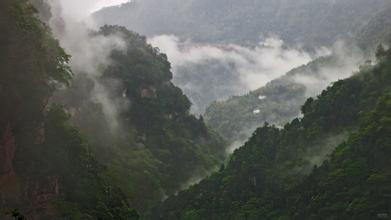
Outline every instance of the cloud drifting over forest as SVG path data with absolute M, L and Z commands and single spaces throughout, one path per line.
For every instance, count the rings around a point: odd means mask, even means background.
M 169 61 L 173 64 L 174 75 L 178 67 L 186 65 L 198 64 L 212 60 L 220 61 L 233 64 L 234 70 L 240 77 L 241 82 L 250 90 L 256 89 L 264 85 L 271 80 L 276 78 L 296 67 L 307 63 L 315 57 L 328 54 L 330 52 L 325 48 L 320 49 L 316 54 L 312 55 L 299 48 L 294 48 L 286 47 L 283 41 L 275 37 L 268 38 L 261 42 L 255 47 L 250 48 L 232 44 L 222 46 L 216 45 L 198 45 L 188 41 L 182 41 L 175 36 L 164 35 L 151 38 L 149 41 L 152 45 L 158 47 L 162 52 L 167 54 Z
M 67 7 L 77 8 L 71 3 L 63 0 L 50 0 L 52 17 L 49 23 L 56 38 L 59 39 L 61 45 L 71 56 L 70 66 L 76 74 L 82 74 L 90 79 L 94 82 L 94 91 L 92 94 L 91 100 L 102 105 L 102 108 L 107 120 L 111 124 L 112 128 L 116 128 L 118 126 L 117 117 L 119 111 L 118 100 L 113 100 L 110 96 L 108 88 L 100 83 L 100 78 L 104 71 L 112 62 L 110 58 L 112 51 L 117 50 L 126 50 L 126 44 L 120 35 L 113 35 L 103 36 L 90 29 L 87 25 L 65 11 Z M 94 1 L 87 1 L 79 7 L 87 8 L 89 2 L 91 6 Z
M 270 37 L 265 39 L 257 45 L 253 47 L 246 47 L 234 44 L 219 45 L 203 44 L 198 44 L 187 40 L 181 40 L 177 37 L 172 35 L 161 35 L 149 39 L 150 43 L 168 56 L 168 60 L 171 62 L 174 75 L 174 82 L 181 87 L 190 98 L 195 106 L 192 109 L 197 113 L 202 113 L 205 108 L 213 101 L 218 100 L 223 100 L 234 95 L 239 95 L 263 86 L 270 81 L 283 75 L 290 70 L 307 63 L 317 57 L 329 54 L 330 52 L 327 48 L 322 48 L 311 54 L 298 47 L 287 47 L 282 40 L 277 37 Z M 205 91 L 205 87 L 210 89 L 210 91 Z M 208 86 L 199 86 L 203 84 Z

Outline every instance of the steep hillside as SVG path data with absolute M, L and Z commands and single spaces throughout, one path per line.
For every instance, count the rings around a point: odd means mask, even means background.
M 22 214 L 29 219 L 100 219 L 130 219 L 137 218 L 137 214 L 131 210 L 125 197 L 118 187 L 114 186 L 104 173 L 106 169 L 95 160 L 88 150 L 89 146 L 77 130 L 68 123 L 68 117 L 61 107 L 48 104 L 48 100 L 57 87 L 69 85 L 72 74 L 67 64 L 70 58 L 52 37 L 48 28 L 34 16 L 35 9 L 26 1 L 22 0 L 11 1 L 5 0 L 0 2 L 0 28 L 2 33 L 0 39 L 0 70 L 0 98 L 1 102 L 0 117 L 0 219 L 6 219 L 5 214 L 14 219 L 23 219 Z
M 244 94 L 250 90 L 256 89 L 264 85 L 271 80 L 280 76 L 294 68 L 305 64 L 316 58 L 330 53 L 331 49 L 323 48 L 319 48 L 313 53 L 308 52 L 299 46 L 290 46 L 277 37 L 269 37 L 256 45 L 252 46 L 242 46 L 235 44 L 221 44 L 199 43 L 182 40 L 174 36 L 169 36 L 164 35 L 150 38 L 148 40 L 152 45 L 159 48 L 162 52 L 166 53 L 169 60 L 172 64 L 172 68 L 174 77 L 173 80 L 174 84 L 180 87 L 193 103 L 192 111 L 199 114 L 203 114 L 206 108 L 214 101 L 219 101 L 227 99 L 234 95 Z
M 235 96 L 225 101 L 215 102 L 208 107 L 204 115 L 206 123 L 214 129 L 226 139 L 229 143 L 237 145 L 249 138 L 255 129 L 266 122 L 273 124 L 277 126 L 282 126 L 293 118 L 299 116 L 301 106 L 308 97 L 318 95 L 322 89 L 326 88 L 330 82 L 350 76 L 359 65 L 364 60 L 363 56 L 358 56 L 359 52 L 351 52 L 335 53 L 329 56 L 316 59 L 307 64 L 291 70 L 281 77 L 273 80 L 264 86 L 243 96 Z
M 246 96 L 232 98 L 225 102 L 215 102 L 208 110 L 205 119 L 190 114 L 191 103 L 181 89 L 174 85 L 171 65 L 166 55 L 147 43 L 147 38 L 118 25 L 104 25 L 98 30 L 91 30 L 79 22 L 67 19 L 57 1 L 35 0 L 0 0 L 0 219 L 87 219 L 110 220 L 163 219 L 363 219 L 388 218 L 391 214 L 391 160 L 391 50 L 379 45 L 375 64 L 366 61 L 352 77 L 337 81 L 315 98 L 304 99 L 315 94 L 329 82 L 340 78 L 335 72 L 349 69 L 345 63 L 353 54 L 327 56 L 295 69 Z M 217 79 L 231 77 L 228 87 L 234 87 L 237 77 L 231 69 L 233 61 L 250 65 L 251 69 L 264 69 L 256 61 L 260 57 L 269 63 L 288 54 L 304 63 L 312 58 L 307 53 L 276 40 L 276 48 L 266 44 L 254 46 L 260 34 L 277 33 L 290 43 L 308 41 L 308 47 L 330 44 L 339 38 L 350 37 L 352 33 L 360 32 L 357 38 L 364 48 L 371 48 L 376 42 L 388 40 L 389 8 L 387 0 L 313 0 L 275 0 L 214 1 L 198 0 L 142 0 L 129 2 L 121 7 L 105 9 L 95 16 L 124 19 L 130 27 L 150 35 L 168 33 L 207 42 L 205 50 L 195 56 L 203 58 L 213 50 L 215 54 L 193 66 L 181 67 L 190 74 L 184 81 Z M 259 124 L 265 124 L 254 132 L 251 138 L 226 161 L 226 144 L 220 134 L 231 143 L 243 139 Z M 201 74 L 193 78 L 205 63 L 221 75 L 205 79 Z M 254 44 L 248 48 L 234 44 L 227 46 L 226 41 Z M 223 85 L 211 99 L 229 92 Z M 276 56 L 259 56 L 262 47 L 266 48 L 262 55 L 277 50 Z M 224 45 L 213 48 L 209 42 L 218 42 Z M 203 84 L 197 92 L 208 89 L 210 84 Z M 224 54 L 231 51 L 230 60 Z M 357 60 L 353 59 L 351 63 L 357 66 Z M 301 111 L 302 116 L 293 120 Z M 213 60 L 225 60 L 216 64 Z
M 242 95 L 263 85 L 289 71 L 318 57 L 317 53 L 322 45 L 330 49 L 336 41 L 348 39 L 349 42 L 356 42 L 368 52 L 386 39 L 389 31 L 388 18 L 390 2 L 386 0 L 367 1 L 363 0 L 343 0 L 339 1 L 321 0 L 312 1 L 306 0 L 295 1 L 279 0 L 275 1 L 265 0 L 247 0 L 243 1 L 221 0 L 212 1 L 176 0 L 140 0 L 130 2 L 121 6 L 112 7 L 101 10 L 94 15 L 99 25 L 106 24 L 119 24 L 147 35 L 154 46 L 160 47 L 167 54 L 170 61 L 173 65 L 174 84 L 180 87 L 193 103 L 192 112 L 196 114 L 204 114 L 207 107 L 214 101 L 222 101 L 234 96 Z M 251 108 L 245 109 L 238 107 L 234 111 L 243 113 L 246 118 L 237 120 L 238 124 L 248 123 L 243 120 L 258 122 L 263 121 L 258 113 L 255 117 L 251 112 L 259 110 L 253 104 Z M 275 48 L 283 54 L 280 54 L 269 51 L 263 55 L 264 47 L 270 38 L 281 38 L 283 42 L 281 48 Z M 299 101 L 295 107 L 291 102 L 285 104 L 289 109 L 292 105 L 292 112 L 281 105 L 278 110 L 283 115 L 287 115 L 288 120 L 295 116 L 303 99 L 293 101 Z M 291 59 L 285 52 L 294 49 L 302 55 L 308 56 L 308 60 Z M 280 67 L 290 67 L 282 71 L 277 67 L 270 68 L 277 58 L 282 58 L 287 63 L 280 63 Z M 268 120 L 286 122 L 286 118 L 278 118 L 278 112 L 273 112 Z M 253 126 L 246 126 L 244 130 L 233 130 L 246 133 L 245 137 L 254 130 Z M 232 130 L 228 126 L 224 126 L 226 130 Z M 270 58 L 274 53 L 279 56 Z M 223 117 L 230 118 L 231 113 Z M 275 102 L 270 103 L 275 106 Z
M 117 26 L 105 26 L 99 32 L 89 31 L 90 36 L 120 36 L 125 43 L 121 48 L 111 51 L 108 66 L 101 65 L 91 68 L 104 73 L 93 76 L 72 70 L 69 66 L 70 57 L 53 37 L 48 27 L 37 18 L 50 19 L 51 13 L 37 15 L 37 10 L 25 0 L 7 1 L 0 2 L 1 53 L 0 98 L 2 105 L 0 112 L 0 218 L 25 216 L 29 219 L 139 219 L 136 210 L 141 213 L 150 205 L 174 193 L 207 174 L 224 160 L 224 142 L 199 119 L 189 114 L 190 102 L 182 91 L 171 83 L 172 76 L 166 56 L 148 44 L 144 37 Z M 39 0 L 34 2 L 37 6 L 47 8 L 46 4 Z
M 179 88 L 175 87 L 171 82 L 172 76 L 169 63 L 165 55 L 158 52 L 158 50 L 147 44 L 145 38 L 124 28 L 116 26 L 105 26 L 96 34 L 105 36 L 114 35 L 120 35 L 126 43 L 126 51 L 114 50 L 110 57 L 113 63 L 105 69 L 102 76 L 95 81 L 87 76 L 80 74 L 69 89 L 58 92 L 53 100 L 66 106 L 72 117 L 72 121 L 91 142 L 94 147 L 90 149 L 97 155 L 97 159 L 109 168 L 109 174 L 123 189 L 132 205 L 141 211 L 145 210 L 150 204 L 170 195 L 187 186 L 187 182 L 204 176 L 217 167 L 224 159 L 224 143 L 219 136 L 206 127 L 202 119 L 198 119 L 189 113 L 191 103 Z M 91 97 L 95 95 L 100 95 L 103 90 L 115 106 L 110 106 L 115 110 L 113 114 L 108 116 L 104 105 Z
M 379 43 L 384 43 L 390 45 L 391 33 L 391 5 L 388 5 L 377 13 L 371 16 L 370 21 L 360 29 L 356 36 L 357 41 L 359 42 L 362 48 L 366 48 L 370 47 Z
M 296 42 L 301 43 L 305 42 L 307 46 L 330 45 L 338 39 L 349 37 L 369 21 L 368 19 L 387 4 L 386 0 L 367 1 L 363 0 L 342 0 L 338 1 L 322 0 L 305 0 L 295 1 L 279 0 L 275 1 L 265 0 L 247 0 L 243 1 L 221 0 L 210 1 L 206 0 L 167 0 L 163 1 L 149 0 L 136 0 L 118 7 L 111 7 L 94 14 L 100 24 L 117 24 L 125 26 L 148 36 L 164 34 L 174 34 L 184 38 L 190 38 L 197 41 L 216 42 L 257 43 L 259 37 L 271 34 L 278 35 L 284 40 L 290 43 Z
M 381 218 L 390 214 L 391 208 L 390 185 L 391 181 L 390 168 L 391 140 L 389 134 L 391 127 L 390 120 L 391 86 L 391 51 L 384 53 L 378 53 L 378 65 L 362 67 L 361 72 L 348 79 L 336 82 L 315 99 L 308 99 L 302 109 L 303 119 L 295 119 L 280 129 L 267 125 L 259 128 L 245 145 L 233 154 L 228 164 L 213 175 L 175 197 L 169 199 L 154 209 L 149 217 L 153 219 L 309 219 L 372 219 Z

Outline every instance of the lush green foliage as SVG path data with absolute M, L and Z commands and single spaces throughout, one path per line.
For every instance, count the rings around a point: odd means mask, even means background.
M 391 79 L 391 51 L 387 51 L 379 60 L 376 66 L 362 68 L 360 73 L 348 79 L 336 82 L 315 99 L 308 99 L 302 109 L 304 115 L 303 119 L 296 119 L 289 123 L 282 129 L 267 125 L 257 130 L 248 142 L 234 153 L 226 167 L 198 184 L 157 206 L 151 213 L 150 219 L 341 219 L 373 219 L 386 214 L 390 215 L 390 166 L 391 142 L 389 134 L 391 127 L 390 121 Z M 319 158 L 323 151 L 326 154 Z
M 315 219 L 323 218 L 328 219 L 333 218 L 356 219 L 374 219 L 383 214 L 389 215 L 391 209 L 390 205 L 391 199 L 390 195 L 391 189 L 391 165 L 389 160 L 391 152 L 391 142 L 390 133 L 391 125 L 390 121 L 391 111 L 391 93 L 388 92 L 380 97 L 374 109 L 366 113 L 362 118 L 361 126 L 358 132 L 350 136 L 349 140 L 341 144 L 332 155 L 330 160 L 324 163 L 321 167 L 314 170 L 312 174 L 296 187 L 291 189 L 284 205 L 285 215 L 294 217 L 296 219 L 302 219 L 308 217 Z
M 213 219 L 342 218 L 370 218 L 390 211 L 390 141 L 391 114 L 391 55 L 389 51 L 379 49 L 377 56 L 380 62 L 375 66 L 365 66 L 357 76 L 336 83 L 315 99 L 309 99 L 302 108 L 304 118 L 294 120 L 281 129 L 267 125 L 258 129 L 246 145 L 235 152 L 227 165 L 218 172 L 186 191 L 173 195 L 210 171 L 224 160 L 224 143 L 203 121 L 189 114 L 190 102 L 180 89 L 174 86 L 167 57 L 146 43 L 146 39 L 121 27 L 107 25 L 93 35 L 120 35 L 126 43 L 125 50 L 115 50 L 110 54 L 111 66 L 99 68 L 102 74 L 98 79 L 78 72 L 74 80 L 68 64 L 70 58 L 52 37 L 49 29 L 36 17 L 34 8 L 25 0 L 1 0 L 0 5 L 0 102 L 0 210 L 8 209 L 5 214 L 14 218 L 57 219 L 139 219 L 133 207 L 142 212 L 166 196 L 173 196 L 150 212 L 147 217 L 154 219 Z M 278 81 L 258 93 L 251 94 L 250 103 L 260 95 L 272 97 L 274 91 L 282 95 L 275 100 L 302 99 L 302 86 Z M 116 107 L 115 114 L 108 117 L 104 104 L 92 99 L 100 94 L 102 88 Z M 230 132 L 238 127 L 228 127 Z M 59 86 L 69 88 L 58 90 Z
M 69 117 L 60 106 L 54 106 L 47 112 L 44 123 L 45 137 L 45 141 L 41 144 L 31 144 L 32 140 L 26 137 L 20 139 L 21 143 L 18 146 L 15 160 L 16 172 L 26 182 L 41 183 L 48 184 L 47 187 L 53 187 L 51 181 L 58 177 L 58 184 L 61 194 L 53 196 L 51 203 L 56 211 L 53 213 L 45 213 L 39 218 L 56 219 L 137 219 L 137 213 L 130 209 L 125 196 L 119 188 L 111 184 L 111 180 L 104 174 L 105 168 L 96 161 L 90 152 L 90 148 L 81 136 L 76 128 L 70 125 L 68 121 Z M 29 210 L 27 205 L 24 210 Z
M 190 102 L 180 89 L 174 86 L 171 81 L 170 65 L 165 55 L 146 43 L 146 38 L 122 28 L 115 26 L 103 26 L 99 33 L 106 36 L 115 34 L 121 36 L 126 43 L 126 50 L 113 51 L 111 55 L 112 64 L 104 70 L 102 75 L 99 79 L 99 84 L 105 88 L 113 102 L 118 104 L 118 114 L 111 120 L 105 120 L 104 107 L 91 99 L 97 92 L 95 82 L 87 76 L 79 74 L 71 88 L 57 94 L 55 100 L 65 105 L 73 115 L 72 120 L 74 124 L 81 128 L 82 132 L 92 143 L 91 151 L 96 155 L 98 160 L 108 166 L 108 173 L 126 194 L 132 205 L 142 212 L 147 208 L 164 197 L 170 195 L 187 186 L 187 182 L 195 177 L 200 178 L 222 163 L 225 157 L 224 144 L 220 137 L 206 127 L 202 119 L 197 119 L 189 113 Z M 119 123 L 113 127 L 113 120 Z
M 120 27 L 109 26 L 103 27 L 99 33 L 90 33 L 94 35 L 120 35 L 126 43 L 126 49 L 111 52 L 112 65 L 104 69 L 100 68 L 103 73 L 98 84 L 106 89 L 111 99 L 118 101 L 118 114 L 113 118 L 107 118 L 102 105 L 92 99 L 97 91 L 97 82 L 82 73 L 77 73 L 70 86 L 72 73 L 67 65 L 70 57 L 60 48 L 57 41 L 52 38 L 49 29 L 33 14 L 37 11 L 26 1 L 15 2 L 3 2 L 1 23 L 4 34 L 1 39 L 2 51 L 1 100 L 5 107 L 1 109 L 1 138 L 11 129 L 10 141 L 15 135 L 16 145 L 14 150 L 12 143 L 2 147 L 9 147 L 4 152 L 11 151 L 14 157 L 4 159 L 11 160 L 16 174 L 14 195 L 6 198 L 1 197 L 2 208 L 18 208 L 28 217 L 54 219 L 138 219 L 138 214 L 129 207 L 135 207 L 142 211 L 152 204 L 186 186 L 186 181 L 190 181 L 192 177 L 204 175 L 224 160 L 224 142 L 206 127 L 202 119 L 198 119 L 189 114 L 190 102 L 180 89 L 171 84 L 172 76 L 167 58 L 156 49 L 147 44 L 145 38 Z M 1 193 L 11 194 L 10 185 L 7 181 L 1 189 Z M 60 106 L 47 104 L 49 100 L 63 104 L 67 114 Z M 60 83 L 71 87 L 58 90 Z M 76 129 L 75 125 L 80 126 L 81 132 Z M 85 142 L 86 137 L 91 143 Z M 4 177 L 8 182 L 10 177 Z M 56 95 L 51 98 L 53 91 Z
M 105 168 L 96 161 L 78 131 L 67 122 L 68 117 L 61 107 L 53 106 L 49 108 L 48 101 L 55 89 L 60 85 L 69 85 L 72 74 L 67 64 L 70 58 L 52 37 L 48 28 L 36 17 L 34 8 L 25 0 L 5 1 L 0 2 L 0 29 L 2 33 L 0 40 L 0 98 L 1 102 L 0 117 L 0 148 L 1 152 L 0 195 L 0 210 L 19 208 L 23 216 L 17 209 L 11 212 L 12 217 L 22 219 L 24 214 L 28 218 L 51 219 L 137 219 L 138 215 L 130 208 L 124 195 L 119 188 L 112 185 L 104 172 Z
M 300 114 L 300 108 L 308 96 L 308 92 L 305 84 L 299 81 L 300 78 L 308 78 L 321 81 L 323 76 L 323 71 L 328 68 L 341 66 L 344 58 L 336 54 L 326 57 L 321 57 L 307 64 L 294 69 L 290 71 L 281 77 L 271 81 L 263 87 L 242 96 L 235 96 L 225 101 L 217 102 L 212 103 L 207 109 L 205 113 L 205 122 L 214 129 L 231 144 L 237 141 L 243 141 L 248 139 L 256 128 L 266 122 L 280 126 L 282 126 L 293 118 Z
M 2 73 L 0 76 L 0 99 L 2 103 L 0 111 L 1 118 L 0 123 L 2 128 L 11 121 L 20 125 L 27 121 L 32 121 L 39 118 L 43 108 L 47 102 L 47 98 L 53 90 L 56 82 L 68 84 L 71 74 L 70 70 L 66 64 L 70 57 L 58 46 L 58 42 L 52 38 L 49 31 L 46 26 L 33 16 L 34 10 L 32 6 L 21 0 L 16 1 L 1 1 L 1 14 L 2 18 L 0 24 L 2 34 L 0 38 L 1 49 L 0 52 L 0 62 Z

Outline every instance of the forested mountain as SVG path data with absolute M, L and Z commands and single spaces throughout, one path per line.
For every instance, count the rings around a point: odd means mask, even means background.
M 380 42 L 384 42 L 385 43 L 390 44 L 391 34 L 391 4 L 388 4 L 382 9 L 377 13 L 373 15 L 367 24 L 363 26 L 357 34 L 355 38 L 356 38 L 362 48 L 367 48 L 377 44 Z
M 126 43 L 126 51 L 119 50 L 113 51 L 110 58 L 113 62 L 98 80 L 101 87 L 97 90 L 97 84 L 91 79 L 81 74 L 75 78 L 70 89 L 58 91 L 52 101 L 61 103 L 72 115 L 71 121 L 76 125 L 94 146 L 91 150 L 100 162 L 107 166 L 111 178 L 119 184 L 126 194 L 131 204 L 139 210 L 144 211 L 151 203 L 173 194 L 182 188 L 193 178 L 200 178 L 220 165 L 225 156 L 225 145 L 221 138 L 208 128 L 201 119 L 197 119 L 188 112 L 191 104 L 182 91 L 170 82 L 172 76 L 166 56 L 147 44 L 144 37 L 117 26 L 105 26 L 96 34 L 109 35 L 121 35 Z M 100 88 L 106 91 L 119 109 L 118 117 L 106 119 L 102 105 L 91 99 L 93 93 L 99 92 Z M 119 122 L 113 128 L 113 121 Z
M 376 65 L 362 67 L 359 73 L 350 78 L 336 82 L 317 97 L 308 99 L 302 108 L 303 118 L 293 120 L 281 129 L 266 124 L 257 130 L 243 147 L 235 151 L 227 165 L 199 184 L 167 200 L 152 210 L 149 219 L 366 219 L 387 218 L 391 209 L 391 189 L 390 138 L 391 126 L 390 122 L 391 86 L 391 51 L 378 50 Z
M 307 98 L 318 95 L 330 83 L 347 77 L 353 74 L 357 70 L 359 65 L 365 65 L 365 57 L 360 50 L 350 50 L 342 49 L 345 51 L 334 53 L 331 55 L 318 58 L 305 65 L 295 68 L 284 75 L 267 83 L 266 85 L 245 95 L 235 96 L 223 101 L 217 101 L 211 104 L 206 110 L 204 116 L 206 123 L 218 132 L 231 144 L 240 144 L 248 139 L 255 129 L 266 122 L 273 124 L 277 126 L 282 126 L 294 118 L 300 115 L 300 108 Z
M 83 73 L 72 71 L 68 64 L 71 58 L 53 37 L 49 28 L 38 19 L 37 10 L 26 0 L 11 1 L 5 0 L 0 3 L 1 52 L 0 61 L 0 99 L 2 104 L 0 112 L 0 199 L 1 219 L 8 217 L 34 219 L 139 219 L 136 210 L 142 213 L 150 204 L 174 193 L 184 187 L 195 178 L 200 178 L 219 165 L 225 158 L 223 140 L 206 127 L 202 119 L 197 119 L 189 113 L 190 103 L 182 91 L 170 82 L 172 76 L 167 58 L 147 43 L 144 37 L 117 26 L 105 26 L 99 31 L 90 31 L 91 36 L 105 36 L 117 34 L 123 37 L 125 50 L 113 50 L 110 55 L 111 65 L 96 68 L 103 68 L 103 74 L 98 79 L 89 77 Z M 120 109 L 118 118 L 107 118 L 104 112 L 104 105 L 91 98 L 91 94 L 105 89 L 118 106 L 110 106 Z M 119 122 L 114 127 L 114 119 Z
M 390 40 L 390 4 L 388 0 L 274 0 L 212 0 L 135 0 L 118 7 L 107 8 L 93 15 L 101 22 L 108 23 L 97 29 L 90 29 L 82 22 L 70 19 L 63 13 L 60 0 L 0 0 L 0 219 L 72 219 L 132 220 L 141 219 L 330 219 L 382 219 L 391 216 L 391 50 L 387 44 Z M 176 35 L 180 38 L 168 36 L 174 43 L 166 41 L 168 49 L 175 50 L 173 65 L 163 51 L 148 43 L 147 37 L 160 34 Z M 196 117 L 190 112 L 192 104 L 185 93 L 199 99 L 200 113 L 211 100 L 216 100 L 207 110 L 204 116 Z M 222 103 L 219 99 L 226 96 L 266 81 L 266 85 L 243 96 L 235 96 Z M 237 141 L 243 141 L 249 140 L 227 158 L 227 147 Z M 320 46 L 340 45 L 334 41 L 341 38 L 346 39 L 344 52 Z M 386 43 L 377 48 L 376 55 L 368 60 L 367 56 L 378 43 Z M 178 82 L 189 85 L 184 92 L 178 87 Z M 184 72 L 175 79 L 173 71 Z M 264 38 L 270 34 L 282 37 Z M 257 43 L 261 34 L 264 42 Z
M 305 42 L 305 46 L 332 45 L 337 39 L 355 37 L 357 32 L 368 23 L 369 19 L 387 4 L 388 0 L 374 0 L 370 1 L 364 0 L 301 0 L 297 1 L 281 0 L 272 1 L 268 0 L 246 0 L 242 1 L 228 0 L 166 0 L 162 1 L 152 0 L 135 0 L 121 6 L 104 9 L 94 15 L 100 24 L 120 24 L 148 36 L 166 34 L 172 34 L 202 42 L 231 42 L 242 44 L 248 43 L 252 44 L 258 42 L 260 36 L 272 34 L 280 36 L 284 40 L 290 43 L 301 43 Z
M 69 85 L 72 73 L 67 64 L 69 57 L 52 37 L 48 28 L 33 15 L 35 11 L 33 7 L 24 0 L 10 1 L 6 0 L 0 2 L 0 26 L 2 34 L 0 39 L 1 51 L 0 99 L 2 103 L 0 113 L 0 162 L 0 189 L 1 219 L 5 218 L 4 214 L 10 210 L 18 208 L 27 216 L 32 219 L 51 219 L 55 216 L 69 217 L 67 212 L 71 210 L 81 218 L 88 219 L 104 218 L 131 219 L 137 216 L 130 208 L 126 199 L 121 191 L 109 181 L 101 166 L 88 151 L 88 144 L 83 139 L 77 129 L 69 125 L 68 118 L 61 106 L 48 105 L 48 101 L 55 89 L 60 85 Z M 13 218 L 23 219 L 15 209 L 11 214 Z
M 204 114 L 207 107 L 214 101 L 222 101 L 234 96 L 243 95 L 264 85 L 270 80 L 260 82 L 256 87 L 252 86 L 246 81 L 248 77 L 277 75 L 275 78 L 318 57 L 312 53 L 324 46 L 330 49 L 336 41 L 345 40 L 352 46 L 355 42 L 367 51 L 372 49 L 385 40 L 390 36 L 388 25 L 390 2 L 386 0 L 367 1 L 363 0 L 343 0 L 339 1 L 329 0 L 305 0 L 295 1 L 279 0 L 275 1 L 265 0 L 247 0 L 243 1 L 223 0 L 210 1 L 178 0 L 137 0 L 118 6 L 103 9 L 94 15 L 99 24 L 119 24 L 152 37 L 159 35 L 177 36 L 178 42 L 167 41 L 155 42 L 154 46 L 161 47 L 173 64 L 174 83 L 181 88 L 193 103 L 192 111 L 197 114 Z M 271 36 L 275 38 L 279 38 L 284 42 L 281 50 L 295 49 L 299 52 L 307 52 L 311 59 L 280 72 L 274 74 L 275 69 L 264 69 L 263 60 L 271 59 L 258 52 L 263 50 L 264 40 Z M 213 55 L 217 50 L 225 55 L 217 58 L 203 53 L 203 58 L 200 62 L 192 55 L 212 47 L 215 51 L 208 53 Z M 175 63 L 178 57 L 169 57 L 176 46 L 180 49 L 173 54 L 184 58 Z M 238 45 L 245 45 L 237 54 Z M 298 112 L 298 106 L 303 103 L 298 103 L 294 111 Z M 280 54 L 283 59 L 286 54 Z M 269 56 L 275 52 L 268 52 Z M 285 63 L 279 66 L 289 65 Z

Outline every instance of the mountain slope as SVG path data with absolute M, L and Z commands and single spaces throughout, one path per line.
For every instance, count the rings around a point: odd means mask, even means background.
M 391 210 L 390 204 L 391 200 L 390 194 L 391 192 L 391 166 L 389 158 L 391 151 L 391 140 L 389 135 L 383 135 L 390 133 L 391 126 L 390 121 L 391 95 L 389 92 L 379 98 L 375 108 L 364 117 L 360 130 L 349 138 L 346 142 L 340 145 L 333 154 L 330 161 L 318 168 L 302 183 L 292 190 L 289 194 L 289 198 L 284 207 L 287 211 L 286 216 L 294 216 L 295 219 L 302 219 L 308 216 L 315 218 L 331 218 L 360 219 L 368 219 L 383 218 L 388 215 Z
M 367 48 L 380 43 L 390 44 L 391 34 L 391 5 L 388 5 L 377 13 L 373 15 L 368 23 L 362 27 L 356 35 L 356 39 L 363 48 Z
M 303 118 L 294 120 L 280 129 L 267 125 L 258 129 L 243 147 L 235 151 L 226 167 L 191 188 L 164 202 L 151 212 L 150 219 L 301 219 L 305 218 L 316 219 L 322 218 L 329 219 L 341 218 L 348 219 L 372 219 L 389 214 L 391 210 L 389 193 L 390 173 L 390 143 L 389 133 L 391 126 L 389 122 L 391 66 L 391 50 L 379 57 L 378 64 L 362 68 L 358 74 L 348 79 L 336 82 L 315 99 L 308 99 L 302 108 Z
M 72 71 L 68 65 L 70 58 L 52 36 L 49 28 L 38 19 L 37 10 L 26 0 L 6 1 L 0 3 L 0 27 L 2 31 L 0 38 L 1 55 L 0 60 L 0 98 L 2 105 L 0 112 L 0 219 L 24 216 L 30 219 L 139 219 L 138 215 L 134 208 L 142 212 L 152 204 L 185 187 L 194 179 L 207 174 L 224 160 L 224 142 L 199 119 L 189 114 L 190 102 L 182 92 L 170 82 L 172 76 L 166 56 L 147 44 L 144 37 L 117 26 L 105 26 L 99 32 L 89 31 L 91 36 L 107 36 L 116 34 L 122 37 L 125 43 L 124 48 L 112 51 L 110 55 L 110 65 L 95 67 L 104 73 L 98 78 L 92 78 L 87 74 Z M 103 94 L 103 90 L 115 104 L 109 107 L 118 111 L 107 111 L 107 103 L 92 98 Z M 47 8 L 43 1 L 33 1 L 40 6 Z M 118 113 L 109 118 L 107 112 Z
M 312 1 L 306 0 L 294 1 L 280 0 L 276 1 L 264 0 L 247 0 L 243 1 L 223 0 L 210 1 L 204 0 L 199 1 L 191 0 L 180 1 L 176 0 L 166 0 L 162 2 L 154 0 L 144 0 L 142 1 L 133 1 L 118 7 L 110 7 L 97 12 L 94 16 L 100 24 L 119 24 L 148 36 L 164 34 L 171 34 L 204 42 L 234 42 L 244 44 L 248 42 L 256 44 L 260 37 L 271 34 L 278 35 L 285 41 L 289 43 L 306 43 L 306 46 L 330 45 L 340 38 L 352 37 L 361 27 L 367 23 L 369 18 L 383 8 L 387 1 L 383 0 L 370 1 L 360 0 L 346 0 L 338 1 L 320 0 Z
M 93 144 L 91 149 L 99 161 L 109 167 L 109 175 L 119 184 L 133 206 L 142 212 L 153 203 L 182 189 L 193 178 L 200 178 L 207 174 L 221 163 L 225 156 L 223 140 L 205 125 L 202 119 L 198 119 L 189 113 L 191 103 L 178 87 L 173 86 L 170 65 L 165 55 L 146 43 L 146 38 L 119 26 L 105 26 L 96 34 L 106 36 L 114 35 L 121 36 L 126 43 L 126 51 L 114 50 L 110 57 L 112 64 L 107 67 L 96 81 L 82 74 L 75 78 L 74 83 L 69 89 L 58 92 L 53 101 L 64 105 L 72 115 L 72 121 Z M 117 114 L 106 117 L 104 106 L 91 97 L 99 96 L 101 91 L 107 92 L 109 98 L 115 106 Z
M 130 219 L 137 218 L 137 214 L 131 210 L 122 192 L 112 184 L 104 173 L 105 169 L 88 152 L 88 144 L 81 136 L 77 129 L 69 124 L 67 116 L 61 107 L 48 104 L 48 100 L 59 86 L 69 85 L 72 74 L 70 69 L 67 65 L 69 57 L 52 36 L 48 28 L 35 17 L 35 9 L 25 0 L 10 1 L 6 0 L 0 2 L 0 28 L 2 32 L 0 39 L 0 68 L 2 72 L 0 76 L 0 98 L 2 105 L 0 112 L 0 199 L 1 218 L 6 219 L 5 214 L 14 209 L 19 209 L 28 219 L 66 219 L 73 218 L 96 219 L 100 218 L 113 219 Z M 11 213 L 14 218 L 22 219 L 22 215 L 16 210 Z
M 307 64 L 294 69 L 288 72 L 283 76 L 273 80 L 264 86 L 245 95 L 241 96 L 235 96 L 224 101 L 216 102 L 212 103 L 207 109 L 204 116 L 206 122 L 230 143 L 240 142 L 248 139 L 256 128 L 266 122 L 280 126 L 282 126 L 293 118 L 297 117 L 300 113 L 301 106 L 308 97 L 316 95 L 331 82 L 349 76 L 364 59 L 360 52 L 353 50 L 347 50 L 342 53 L 334 53 L 329 56 L 316 59 Z

